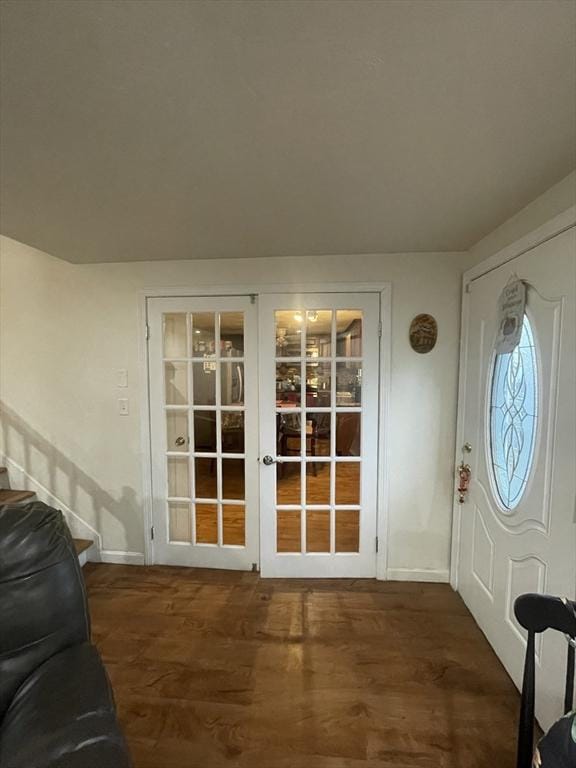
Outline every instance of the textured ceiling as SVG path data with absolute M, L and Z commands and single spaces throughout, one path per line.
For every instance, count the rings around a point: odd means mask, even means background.
M 190 2 L 186 0 L 52 1 L 2 0 L 1 179 L 1 233 L 76 262 L 451 250 L 466 248 L 571 171 L 575 164 L 576 4 L 563 0 L 376 1 Z

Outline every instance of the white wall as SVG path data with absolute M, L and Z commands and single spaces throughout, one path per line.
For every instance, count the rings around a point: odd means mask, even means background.
M 201 261 L 142 262 L 129 264 L 73 265 L 6 238 L 1 238 L 0 285 L 0 397 L 4 403 L 2 449 L 9 457 L 101 533 L 105 550 L 143 552 L 140 412 L 145 406 L 145 383 L 139 376 L 138 337 L 142 332 L 138 316 L 139 293 L 146 288 L 235 284 L 252 285 L 275 283 L 337 281 L 389 281 L 393 283 L 392 378 L 390 425 L 391 467 L 389 565 L 397 577 L 414 570 L 430 571 L 430 578 L 447 576 L 449 561 L 456 406 L 461 254 L 382 255 Z M 438 319 L 439 341 L 429 355 L 416 355 L 408 344 L 408 326 L 414 314 L 428 311 Z M 117 415 L 117 397 L 129 394 L 131 412 L 126 418 Z M 115 376 L 118 368 L 128 368 L 129 390 L 117 390 Z

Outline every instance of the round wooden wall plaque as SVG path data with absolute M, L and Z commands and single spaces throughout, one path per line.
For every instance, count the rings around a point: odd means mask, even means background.
M 415 351 L 422 354 L 430 352 L 434 347 L 437 341 L 438 329 L 437 323 L 434 317 L 428 314 L 419 314 L 411 322 L 409 333 L 410 344 Z

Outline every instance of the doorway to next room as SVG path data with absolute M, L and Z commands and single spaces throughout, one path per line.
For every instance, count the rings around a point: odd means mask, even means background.
M 264 293 L 260 295 L 148 298 L 147 309 L 150 334 L 148 350 L 153 507 L 153 562 L 159 564 L 260 571 L 263 576 L 304 577 L 376 577 L 378 512 L 380 379 L 380 292 L 352 293 Z

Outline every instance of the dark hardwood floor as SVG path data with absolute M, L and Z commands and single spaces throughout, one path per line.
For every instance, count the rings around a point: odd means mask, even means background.
M 161 567 L 140 567 L 88 564 L 84 570 L 89 593 L 94 639 L 103 656 L 114 687 L 119 713 L 137 768 L 512 768 L 519 695 L 461 600 L 447 585 L 342 580 L 336 581 L 260 580 L 256 574 Z

